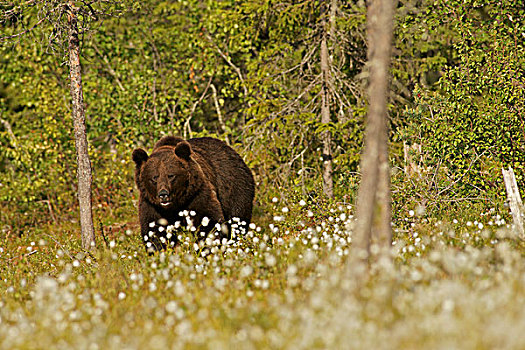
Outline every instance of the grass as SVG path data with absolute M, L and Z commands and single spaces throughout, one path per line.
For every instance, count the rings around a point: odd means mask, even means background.
M 351 247 L 352 207 L 343 205 L 317 207 L 304 202 L 285 206 L 276 201 L 269 204 L 274 214 L 268 222 L 263 220 L 237 241 L 218 246 L 210 242 L 196 243 L 188 234 L 174 250 L 152 256 L 146 255 L 136 224 L 116 223 L 106 232 L 107 245 L 99 238 L 97 251 L 86 255 L 79 246 L 78 229 L 73 225 L 51 226 L 26 232 L 21 236 L 3 236 L 0 246 L 0 349 L 72 348 L 87 349 L 330 349 L 411 348 L 514 349 L 525 348 L 525 315 L 525 247 L 495 210 L 470 218 L 464 213 L 441 222 L 413 209 L 394 221 L 393 265 L 374 265 L 367 284 L 357 289 L 345 266 Z

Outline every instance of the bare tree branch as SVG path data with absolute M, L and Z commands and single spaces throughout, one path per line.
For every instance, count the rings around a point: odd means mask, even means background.
M 210 87 L 212 80 L 213 77 L 210 77 L 208 81 L 207 85 L 200 97 L 193 105 L 189 115 L 184 124 L 183 130 L 183 136 L 185 139 L 189 137 L 190 139 L 192 134 L 190 122 L 192 118 L 197 106 L 201 103 Z
M 14 148 L 17 148 L 17 139 L 15 135 L 12 130 L 11 124 L 6 120 L 0 117 L 0 121 L 8 133 L 11 139 L 12 144 Z
M 111 66 L 109 60 L 106 55 L 102 54 L 99 49 L 95 42 L 92 43 L 92 44 L 95 51 L 103 60 L 105 64 L 106 68 L 106 69 L 115 80 L 121 91 L 125 91 L 125 89 L 120 80 L 117 74 Z
M 206 34 L 206 38 L 210 41 L 209 42 L 213 44 L 217 51 L 220 55 L 226 62 L 236 73 L 240 79 L 244 94 L 244 98 L 248 98 L 248 91 L 244 78 L 243 78 L 241 70 L 232 62 L 228 55 L 226 55 L 216 43 L 215 43 L 210 35 Z
M 216 88 L 214 84 L 211 84 L 210 86 L 212 90 L 214 102 L 218 117 L 218 121 L 225 138 L 227 144 L 230 145 L 230 142 L 227 134 L 227 130 L 226 126 L 222 117 L 222 115 L 218 101 L 217 96 L 217 92 Z
M 8 41 L 11 39 L 13 39 L 21 36 L 35 29 L 36 28 L 43 22 L 47 19 L 47 17 L 43 17 L 35 24 L 31 27 L 23 31 L 12 35 L 1 37 L 0 38 L 0 42 Z

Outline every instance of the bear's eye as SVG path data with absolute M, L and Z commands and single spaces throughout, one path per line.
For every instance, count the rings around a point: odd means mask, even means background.
M 153 185 L 157 184 L 157 181 L 159 176 L 153 176 L 151 180 L 152 184 L 155 184 Z
M 170 181 L 174 179 L 176 176 L 175 174 L 170 174 L 169 173 L 168 178 Z

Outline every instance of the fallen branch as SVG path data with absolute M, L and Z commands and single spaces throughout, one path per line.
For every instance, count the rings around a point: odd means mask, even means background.
M 39 252 L 37 251 L 39 250 L 34 250 L 30 252 L 25 254 L 20 255 L 15 257 L 9 258 L 1 258 L 4 259 L 6 261 L 12 261 L 18 259 L 19 259 L 32 255 Z

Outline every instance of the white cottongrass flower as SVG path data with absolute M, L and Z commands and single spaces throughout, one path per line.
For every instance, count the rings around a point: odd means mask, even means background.
M 269 288 L 269 284 L 270 285 L 268 280 L 265 280 L 261 281 L 261 288 L 265 290 Z
M 165 308 L 168 313 L 172 313 L 172 314 L 176 312 L 178 308 L 177 305 L 176 301 L 170 301 L 166 304 Z
M 276 265 L 276 259 L 273 255 L 269 254 L 266 254 L 265 257 L 265 262 L 267 266 L 272 267 Z
M 247 265 L 243 267 L 242 267 L 240 272 L 240 276 L 243 278 L 247 277 L 253 273 L 253 268 L 251 266 Z

